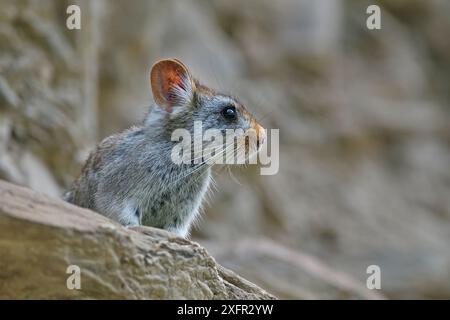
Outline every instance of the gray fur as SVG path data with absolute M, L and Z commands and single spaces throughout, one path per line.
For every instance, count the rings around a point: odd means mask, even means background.
M 185 128 L 192 132 L 194 121 L 202 120 L 204 124 L 203 129 L 214 128 L 220 129 L 235 128 L 247 129 L 251 127 L 252 119 L 239 103 L 231 97 L 214 92 L 196 83 L 200 89 L 196 91 L 193 101 L 188 105 L 177 107 L 171 114 L 156 105 L 146 117 L 142 125 L 133 127 L 123 132 L 105 138 L 90 155 L 79 178 L 74 182 L 71 188 L 64 196 L 65 201 L 84 207 L 92 209 L 127 226 L 146 225 L 166 229 L 184 237 L 188 236 L 190 227 L 196 218 L 210 183 L 211 175 L 211 166 L 196 164 L 174 164 L 171 159 L 171 150 L 176 142 L 171 141 L 171 133 L 178 128 Z M 241 117 L 236 123 L 228 123 L 221 115 L 220 111 L 226 103 L 238 104 Z

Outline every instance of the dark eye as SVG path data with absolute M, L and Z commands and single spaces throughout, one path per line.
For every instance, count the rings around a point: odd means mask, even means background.
M 228 120 L 233 120 L 237 119 L 237 112 L 235 107 L 231 105 L 224 107 L 221 112 L 224 118 Z

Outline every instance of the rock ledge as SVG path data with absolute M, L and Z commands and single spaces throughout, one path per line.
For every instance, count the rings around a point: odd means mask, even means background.
M 241 277 L 217 264 L 204 248 L 193 242 L 185 240 L 159 229 L 143 227 L 138 230 L 130 230 L 94 212 L 74 206 L 34 191 L 5 182 L 0 180 L 0 299 L 71 299 L 75 298 L 90 299 L 273 299 L 273 296 Z M 72 265 L 78 266 L 81 271 L 81 290 L 68 290 L 67 280 L 71 274 L 67 274 L 67 268 Z

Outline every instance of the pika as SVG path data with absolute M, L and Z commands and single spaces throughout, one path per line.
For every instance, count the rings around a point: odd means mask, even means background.
M 172 157 L 172 150 L 177 141 L 172 141 L 172 133 L 177 129 L 182 128 L 193 134 L 195 122 L 201 121 L 203 130 L 214 129 L 224 132 L 229 129 L 241 129 L 244 134 L 250 130 L 256 132 L 251 141 L 246 140 L 245 151 L 252 155 L 256 154 L 264 142 L 266 135 L 265 130 L 251 114 L 234 97 L 219 93 L 203 85 L 193 77 L 185 65 L 177 59 L 163 59 L 154 64 L 150 72 L 150 85 L 155 103 L 140 125 L 134 126 L 120 133 L 109 136 L 99 143 L 96 148 L 89 156 L 80 174 L 63 197 L 67 202 L 83 207 L 91 209 L 126 226 L 150 226 L 167 230 L 185 238 L 189 237 L 190 227 L 198 216 L 203 200 L 211 181 L 211 168 L 215 162 L 206 160 L 175 163 Z M 223 145 L 224 149 L 231 146 Z M 233 142 L 232 148 L 237 148 Z

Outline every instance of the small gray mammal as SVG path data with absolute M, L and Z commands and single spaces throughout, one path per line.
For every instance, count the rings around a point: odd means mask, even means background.
M 211 180 L 211 164 L 205 161 L 176 164 L 171 157 L 172 150 L 177 141 L 172 141 L 171 136 L 175 129 L 182 128 L 194 133 L 194 121 L 201 121 L 203 130 L 214 128 L 223 132 L 228 129 L 241 129 L 245 132 L 252 130 L 256 133 L 254 140 L 245 140 L 245 152 L 255 155 L 264 142 L 266 135 L 265 130 L 247 110 L 234 98 L 228 95 L 222 94 L 202 85 L 192 77 L 185 65 L 176 59 L 165 59 L 157 62 L 152 68 L 150 74 L 150 84 L 155 102 L 153 109 L 147 114 L 142 124 L 105 138 L 89 156 L 78 178 L 64 196 L 64 200 L 73 204 L 96 211 L 126 226 L 150 226 L 165 229 L 183 237 L 188 237 L 191 225 L 198 215 L 202 202 Z

